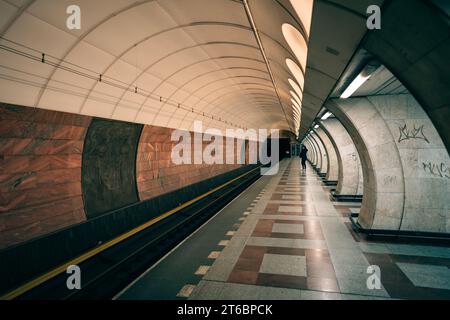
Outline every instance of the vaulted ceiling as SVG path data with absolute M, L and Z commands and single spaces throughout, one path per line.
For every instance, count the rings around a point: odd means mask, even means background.
M 306 132 L 321 106 L 332 90 L 367 30 L 365 26 L 365 10 L 369 4 L 381 4 L 381 0 L 227 0 L 57 0 L 0 0 L 0 101 L 21 105 L 175 128 L 192 129 L 194 120 L 204 120 L 204 125 L 219 128 L 276 128 L 297 133 Z M 81 30 L 69 30 L 66 25 L 68 5 L 77 4 L 81 10 Z

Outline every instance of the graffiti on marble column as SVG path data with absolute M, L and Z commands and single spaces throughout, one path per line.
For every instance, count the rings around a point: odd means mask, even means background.
M 432 175 L 437 177 L 450 179 L 450 168 L 448 167 L 443 163 L 438 164 L 430 162 L 426 163 L 423 163 L 423 168 L 425 172 Z
M 423 131 L 424 129 L 424 125 L 423 125 L 418 128 L 417 129 L 415 124 L 413 128 L 414 129 L 408 129 L 407 125 L 405 124 L 402 128 L 402 126 L 399 127 L 400 135 L 398 142 L 400 143 L 400 142 L 409 140 L 414 139 L 420 139 L 426 141 L 428 144 L 429 142 Z
M 386 185 L 391 184 L 389 185 L 397 184 L 397 177 L 395 176 L 387 176 L 385 177 L 384 178 L 384 185 Z

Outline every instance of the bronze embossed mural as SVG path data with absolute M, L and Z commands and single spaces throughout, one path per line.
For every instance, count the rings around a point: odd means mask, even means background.
M 85 210 L 88 218 L 92 218 L 112 210 L 134 203 L 138 202 L 135 174 L 135 162 L 138 142 L 142 128 L 142 125 L 99 119 L 94 119 L 91 124 L 86 137 L 83 159 L 82 183 L 83 187 L 83 194 L 85 205 Z

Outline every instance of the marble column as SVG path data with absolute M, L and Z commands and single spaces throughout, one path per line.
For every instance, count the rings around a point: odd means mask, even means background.
M 363 189 L 363 178 L 361 165 L 358 153 L 352 139 L 344 127 L 337 118 L 330 118 L 320 122 L 319 125 L 330 140 L 336 152 L 339 169 L 338 184 L 336 190 L 336 195 L 353 196 L 358 196 L 362 195 Z
M 339 167 L 336 152 L 334 148 L 330 139 L 324 131 L 320 127 L 314 130 L 324 147 L 326 151 L 328 161 L 327 162 L 326 176 L 326 180 L 331 181 L 338 181 L 339 173 Z
M 409 94 L 373 96 L 362 98 L 353 98 L 345 100 L 333 99 L 327 103 L 327 107 L 342 123 L 352 138 L 360 156 L 364 174 L 364 195 L 359 221 L 363 228 L 431 232 L 450 232 L 450 203 L 447 198 L 450 191 L 450 160 L 449 155 L 436 129 L 417 101 Z

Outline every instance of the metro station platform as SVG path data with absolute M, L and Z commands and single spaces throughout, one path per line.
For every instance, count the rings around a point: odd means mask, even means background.
M 354 232 L 348 216 L 350 212 L 358 212 L 359 202 L 334 202 L 330 200 L 330 191 L 309 165 L 306 171 L 302 172 L 298 158 L 281 161 L 279 173 L 275 176 L 263 176 L 198 230 L 114 298 L 122 300 L 135 299 L 254 300 L 331 299 L 335 300 L 366 299 L 450 299 L 450 248 L 434 245 L 408 244 L 391 241 L 368 241 L 362 236 Z M 374 270 L 368 266 L 378 266 L 381 270 L 379 288 L 373 277 Z
M 58 0 L 0 0 L 0 301 L 71 301 L 152 300 L 146 314 L 169 314 L 171 305 L 208 304 L 197 300 L 213 299 L 208 308 L 228 300 L 245 299 L 281 306 L 271 319 L 290 311 L 283 300 L 450 299 L 450 63 L 450 0 L 387 0 L 365 1 L 335 0 Z M 336 318 L 335 308 L 314 308 L 314 312 L 330 310 Z M 276 175 L 264 174 L 279 165 Z M 354 310 L 345 306 L 345 318 Z M 291 308 L 303 311 L 294 300 Z

